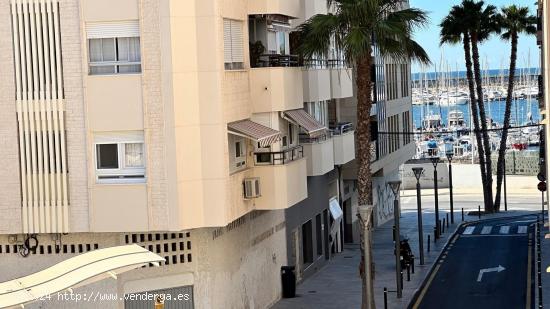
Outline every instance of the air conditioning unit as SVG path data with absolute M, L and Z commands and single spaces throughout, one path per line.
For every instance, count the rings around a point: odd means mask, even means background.
M 261 196 L 260 185 L 260 179 L 258 178 L 245 178 L 243 182 L 244 199 L 249 199 L 256 198 Z

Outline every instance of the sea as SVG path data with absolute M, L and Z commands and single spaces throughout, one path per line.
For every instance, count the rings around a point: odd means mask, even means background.
M 461 78 L 461 79 L 466 77 L 466 71 L 454 71 L 450 72 L 425 72 L 423 73 L 419 72 L 413 73 L 411 78 L 413 81 L 417 81 L 422 78 L 423 79 L 433 80 L 439 78 L 444 74 L 450 78 Z M 509 71 L 508 69 L 488 69 L 481 72 L 484 77 L 488 75 L 490 77 L 497 77 L 502 75 L 507 76 Z M 530 75 L 536 75 L 540 74 L 540 68 L 516 68 L 516 77 L 518 77 L 525 74 Z
M 440 106 L 436 104 L 432 105 L 413 105 L 413 114 L 414 124 L 417 129 L 421 126 L 422 116 L 430 113 L 435 114 L 440 114 L 442 117 L 442 123 L 446 125 L 447 124 L 449 110 L 459 110 L 463 112 L 465 121 L 469 127 L 470 125 L 470 104 L 446 106 L 444 103 Z M 538 123 L 541 119 L 541 117 L 538 106 L 538 101 L 535 99 L 516 100 L 512 102 L 511 118 L 514 125 L 522 125 L 531 121 Z M 503 123 L 505 107 L 505 101 L 493 101 L 485 103 L 485 109 L 487 116 L 500 125 Z

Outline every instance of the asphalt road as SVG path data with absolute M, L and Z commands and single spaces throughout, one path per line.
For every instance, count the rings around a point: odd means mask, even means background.
M 411 303 L 410 308 L 444 308 L 448 309 L 459 308 L 501 308 L 505 309 L 534 308 L 534 225 L 537 216 L 525 216 L 520 218 L 497 219 L 478 222 L 461 228 L 451 240 L 430 274 L 425 284 Z

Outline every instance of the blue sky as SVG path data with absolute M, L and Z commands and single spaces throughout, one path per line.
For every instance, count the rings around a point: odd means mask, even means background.
M 438 25 L 447 14 L 452 6 L 461 2 L 458 0 L 410 0 L 410 6 L 418 8 L 428 11 L 431 23 L 430 26 L 415 33 L 415 38 L 427 51 L 433 63 L 439 64 L 443 53 L 444 64 L 447 62 L 453 71 L 458 64 L 458 70 L 465 70 L 463 49 L 461 45 L 453 46 L 446 45 L 439 47 L 439 27 Z M 498 69 L 502 66 L 506 69 L 509 65 L 510 44 L 495 35 L 491 40 L 480 46 L 480 55 L 483 61 L 488 63 L 489 68 Z M 529 52 L 530 58 L 531 67 L 539 67 L 539 50 L 534 36 L 527 37 L 523 36 L 519 39 L 518 52 L 518 67 L 527 67 Z M 494 5 L 499 8 L 506 5 L 515 4 L 523 6 L 529 6 L 531 14 L 535 15 L 536 11 L 535 0 L 485 0 L 485 3 Z M 421 69 L 418 64 L 413 64 L 413 72 L 417 72 Z M 427 71 L 434 71 L 433 65 Z

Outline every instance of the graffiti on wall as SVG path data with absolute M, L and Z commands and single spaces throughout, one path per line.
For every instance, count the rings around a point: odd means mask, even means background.
M 373 185 L 375 209 L 376 216 L 375 221 L 376 227 L 388 221 L 389 220 L 393 219 L 393 202 L 394 198 L 393 193 L 386 183 L 383 178 L 373 180 Z

